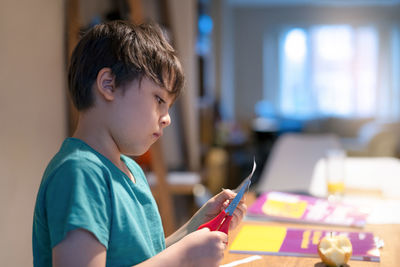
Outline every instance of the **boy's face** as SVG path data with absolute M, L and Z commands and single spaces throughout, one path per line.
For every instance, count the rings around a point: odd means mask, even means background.
M 173 98 L 166 89 L 160 87 L 144 76 L 141 82 L 135 81 L 126 84 L 125 92 L 121 88 L 117 88 L 114 100 L 112 104 L 111 118 L 109 131 L 115 143 L 118 147 L 121 153 L 134 156 L 140 155 L 146 152 L 152 144 L 158 140 L 163 135 L 163 129 L 169 125 L 171 121 L 168 111 L 173 102 Z

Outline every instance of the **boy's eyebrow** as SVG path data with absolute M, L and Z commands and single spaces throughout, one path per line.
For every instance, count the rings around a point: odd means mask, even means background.
M 176 99 L 177 99 L 175 94 L 171 93 L 168 90 L 167 93 L 168 101 L 167 99 L 168 106 L 169 108 L 174 104 Z

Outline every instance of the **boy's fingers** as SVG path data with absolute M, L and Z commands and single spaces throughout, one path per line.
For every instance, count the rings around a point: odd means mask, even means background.
M 228 235 L 226 233 L 219 231 L 211 231 L 209 228 L 205 227 L 207 228 L 203 228 L 196 231 L 211 232 L 221 240 L 221 241 L 226 242 L 228 241 Z
M 223 232 L 217 231 L 214 232 L 219 236 L 219 237 L 222 242 L 227 243 L 228 241 L 228 235 Z
M 237 224 L 243 219 L 244 215 L 245 214 L 243 210 L 239 209 L 236 209 L 233 215 L 235 220 L 234 221 L 235 224 Z
M 247 211 L 247 207 L 246 204 L 242 203 L 238 205 L 234 213 L 233 212 L 234 219 L 230 222 L 232 222 L 230 225 L 230 229 L 233 229 L 237 227 L 237 226 L 244 217 Z
M 234 192 L 230 190 L 229 191 L 231 192 L 226 192 L 225 196 L 228 197 L 223 203 L 221 209 L 222 210 L 226 209 L 237 194 Z M 244 204 L 244 200 L 243 198 L 239 201 L 238 206 L 239 208 L 242 205 L 246 205 Z M 227 190 L 229 189 L 225 189 L 223 190 Z M 219 193 L 221 194 L 224 192 Z M 231 194 L 232 193 L 234 194 Z
M 238 205 L 235 211 L 234 210 L 234 215 L 238 217 L 238 218 L 242 218 L 244 216 L 245 212 L 245 208 L 243 207 L 244 203 L 243 205 Z
M 221 202 L 225 202 L 227 200 L 233 199 L 236 195 L 236 193 L 229 189 L 222 189 L 224 190 L 215 196 L 215 200 Z
M 229 206 L 230 202 L 229 200 L 226 200 L 223 204 L 221 208 L 221 210 L 223 210 L 227 208 Z
M 196 231 L 210 232 L 210 229 L 206 227 L 204 228 L 202 228 Z

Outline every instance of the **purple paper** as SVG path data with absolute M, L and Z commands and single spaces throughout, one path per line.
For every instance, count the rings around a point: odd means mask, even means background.
M 352 260 L 379 261 L 379 252 L 376 247 L 373 234 L 369 232 L 336 232 L 307 229 L 302 229 L 288 228 L 286 235 L 279 252 L 285 254 L 301 255 L 302 254 L 310 256 L 317 256 L 317 252 L 318 242 L 313 242 L 315 236 L 318 236 L 317 240 L 319 240 L 323 237 L 330 234 L 337 235 L 344 235 L 348 237 L 352 244 L 353 250 Z
M 343 231 L 335 231 L 316 229 L 288 228 L 284 227 L 284 236 L 278 237 L 271 235 L 264 235 L 263 232 L 264 231 L 269 233 L 277 228 L 281 230 L 282 226 L 260 225 L 247 224 L 243 226 L 234 240 L 230 250 L 231 253 L 248 254 L 255 254 L 276 255 L 287 256 L 310 257 L 318 257 L 318 245 L 321 239 L 328 235 L 343 235 L 348 237 L 352 245 L 352 253 L 351 260 L 380 262 L 380 253 L 375 241 L 373 233 L 369 232 Z M 275 243 L 275 246 L 248 246 L 248 244 L 252 244 L 253 242 L 252 238 L 260 238 L 253 236 L 247 236 L 248 231 L 240 232 L 246 227 L 257 227 L 257 230 L 263 238 L 262 243 L 269 244 Z M 279 249 L 271 249 L 271 247 L 275 248 Z
M 308 196 L 277 192 L 265 192 L 249 207 L 247 215 L 250 217 L 256 217 L 298 222 L 312 223 L 344 226 L 363 227 L 369 214 L 361 208 L 336 202 L 330 202 L 325 199 Z

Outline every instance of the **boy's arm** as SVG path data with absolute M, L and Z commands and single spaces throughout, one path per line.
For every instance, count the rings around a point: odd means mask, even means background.
M 64 239 L 52 249 L 52 254 L 53 266 L 58 267 L 76 266 L 95 267 L 100 267 L 105 266 L 106 260 L 106 249 L 98 240 L 93 234 L 86 230 L 82 229 L 74 229 L 76 230 L 69 231 Z
M 166 239 L 166 246 L 168 247 L 181 239 L 188 234 L 193 232 L 197 230 L 199 226 L 209 221 L 217 216 L 222 210 L 226 209 L 229 204 L 229 201 L 233 199 L 236 195 L 233 191 L 225 189 L 221 192 L 212 198 L 197 211 L 189 221 L 168 237 Z M 232 221 L 230 223 L 230 229 L 234 229 L 240 222 L 243 218 L 247 210 L 247 207 L 244 203 L 242 199 L 234 212 Z
M 153 257 L 135 266 L 141 267 L 176 266 L 209 266 L 207 267 L 218 266 L 223 256 L 223 252 L 225 248 L 227 240 L 227 234 L 217 231 L 211 232 L 207 229 L 202 229 L 187 236 L 180 241 Z M 106 264 L 106 249 L 96 238 L 93 234 L 86 230 L 82 229 L 77 229 L 69 232 L 64 240 L 53 248 L 53 266 L 58 267 L 71 266 L 94 267 L 104 267 Z

